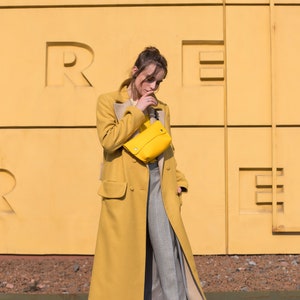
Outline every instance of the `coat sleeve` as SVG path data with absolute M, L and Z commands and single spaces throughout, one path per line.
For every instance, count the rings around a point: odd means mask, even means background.
M 177 183 L 180 188 L 181 186 L 182 192 L 187 192 L 188 190 L 188 183 L 183 173 L 177 169 L 176 172 Z
M 184 192 L 187 192 L 188 188 L 188 183 L 185 176 L 182 172 L 177 169 L 177 163 L 175 158 L 176 170 L 176 174 L 177 186 L 182 188 L 183 193 Z M 166 104 L 165 111 L 165 125 L 170 134 L 171 134 L 170 117 L 170 112 L 168 107 Z M 172 143 L 173 152 L 175 152 L 175 150 L 173 145 Z
M 143 112 L 133 106 L 129 106 L 126 110 L 122 118 L 118 120 L 115 114 L 114 107 L 115 100 L 112 94 L 106 94 L 99 97 L 97 104 L 97 130 L 100 142 L 105 151 L 112 153 L 121 147 L 135 132 L 143 123 L 145 120 L 145 116 Z

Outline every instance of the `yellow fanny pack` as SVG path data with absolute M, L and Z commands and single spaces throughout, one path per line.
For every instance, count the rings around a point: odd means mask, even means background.
M 123 147 L 137 158 L 142 161 L 146 163 L 150 162 L 156 158 L 168 148 L 171 143 L 171 137 L 165 128 L 160 121 L 155 121 L 155 122 L 131 139 L 124 144 Z

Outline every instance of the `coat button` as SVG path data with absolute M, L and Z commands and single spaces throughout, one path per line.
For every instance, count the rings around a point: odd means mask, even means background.
M 171 169 L 168 165 L 168 167 L 166 167 L 166 170 L 169 171 Z
M 129 187 L 130 191 L 134 191 L 134 187 L 132 186 Z

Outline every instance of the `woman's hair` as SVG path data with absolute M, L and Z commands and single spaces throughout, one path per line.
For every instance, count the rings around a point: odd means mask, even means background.
M 148 66 L 152 64 L 156 65 L 156 67 L 151 76 L 155 75 L 156 73 L 162 69 L 163 69 L 165 73 L 165 77 L 167 74 L 167 61 L 165 58 L 156 47 L 150 46 L 144 49 L 139 55 L 137 59 L 134 64 L 135 67 L 137 67 L 137 71 L 129 78 L 127 79 L 121 84 L 120 89 L 121 89 L 125 86 L 129 86 L 134 79 Z

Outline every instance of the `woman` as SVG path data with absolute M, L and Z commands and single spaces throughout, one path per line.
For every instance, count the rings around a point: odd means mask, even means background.
M 183 174 L 177 170 L 172 145 L 155 160 L 147 164 L 140 161 L 124 149 L 123 144 L 141 131 L 146 121 L 154 122 L 157 118 L 161 121 L 170 133 L 170 118 L 168 106 L 156 98 L 154 93 L 167 75 L 167 62 L 157 49 L 153 47 L 147 47 L 138 57 L 132 69 L 131 77 L 123 82 L 119 91 L 100 96 L 97 105 L 97 128 L 100 141 L 104 151 L 104 155 L 99 194 L 103 198 L 99 227 L 98 237 L 90 291 L 89 300 L 191 300 L 206 299 L 201 289 L 193 257 L 180 214 L 181 200 L 181 193 L 187 190 L 187 182 Z

